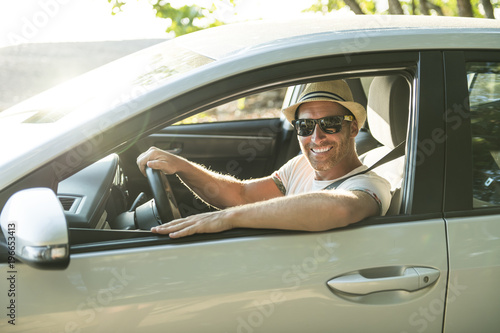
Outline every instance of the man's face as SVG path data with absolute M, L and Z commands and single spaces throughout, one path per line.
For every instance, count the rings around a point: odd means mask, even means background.
M 298 136 L 299 142 L 303 153 L 309 161 L 312 167 L 317 171 L 328 171 L 343 160 L 348 154 L 354 152 L 354 144 L 351 139 L 357 135 L 357 127 L 356 122 L 352 122 L 343 121 L 342 129 L 339 133 L 330 134 L 324 133 L 317 124 L 311 136 Z M 317 101 L 301 104 L 299 109 L 298 118 L 303 119 L 318 119 L 329 116 L 349 114 L 347 110 L 337 103 L 325 101 Z

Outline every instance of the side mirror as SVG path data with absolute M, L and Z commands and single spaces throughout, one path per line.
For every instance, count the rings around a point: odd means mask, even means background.
M 13 257 L 30 266 L 43 269 L 65 269 L 69 263 L 69 252 L 68 229 L 62 206 L 53 191 L 48 188 L 33 188 L 20 191 L 11 196 L 4 207 L 0 216 L 0 223 L 4 237 L 6 238 L 10 264 Z

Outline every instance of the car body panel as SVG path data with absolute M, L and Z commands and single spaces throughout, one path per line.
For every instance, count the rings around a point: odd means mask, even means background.
M 206 331 L 302 332 L 312 326 L 319 332 L 328 330 L 334 327 L 340 331 L 379 331 L 399 333 L 403 330 L 414 331 L 425 326 L 427 332 L 441 332 L 442 312 L 433 314 L 434 320 L 428 322 L 418 308 L 428 308 L 436 298 L 443 310 L 442 290 L 446 287 L 447 271 L 447 257 L 443 219 L 432 219 L 418 223 L 413 222 L 380 225 L 321 233 L 272 235 L 183 244 L 173 244 L 117 251 L 93 252 L 72 255 L 70 266 L 64 271 L 41 271 L 18 264 L 19 295 L 17 300 L 19 319 L 15 329 L 25 332 L 38 331 L 64 332 L 68 327 L 81 332 L 93 332 L 105 329 L 107 321 L 113 330 L 125 331 L 166 329 L 177 332 Z M 425 266 L 439 270 L 440 276 L 436 284 L 415 292 L 389 291 L 351 298 L 335 294 L 327 287 L 327 281 L 337 276 L 368 267 Z M 390 321 L 380 320 L 396 309 L 398 316 Z M 8 281 L 2 278 L 0 288 L 6 291 Z M 1 321 L 0 328 L 8 328 L 6 321 Z
M 462 217 L 448 218 L 447 225 L 449 244 L 450 261 L 449 268 L 450 272 L 447 299 L 445 327 L 445 332 L 469 332 L 480 326 L 482 332 L 497 332 L 500 322 L 497 311 L 500 307 L 500 291 L 498 278 L 500 274 L 500 218 L 498 214 L 490 216 Z M 488 299 L 488 302 L 480 301 Z

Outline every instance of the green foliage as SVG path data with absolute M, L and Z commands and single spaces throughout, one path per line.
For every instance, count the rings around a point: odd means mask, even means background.
M 112 15 L 114 15 L 122 11 L 122 6 L 126 4 L 125 3 L 124 1 L 116 0 L 108 0 L 108 4 L 109 3 L 113 5 L 112 10 Z
M 376 1 L 372 0 L 364 0 L 366 1 L 361 1 L 360 6 L 364 13 L 375 14 L 377 13 L 376 5 Z
M 304 10 L 304 12 L 320 12 L 324 14 L 329 13 L 329 12 L 343 8 L 345 5 L 344 1 L 340 0 L 316 0 L 316 2 L 309 8 Z
M 177 36 L 212 27 L 223 25 L 224 23 L 217 19 L 214 14 L 217 9 L 214 1 L 209 8 L 196 5 L 185 5 L 179 8 L 172 6 L 169 1 L 161 0 L 148 0 L 149 3 L 155 11 L 157 17 L 171 20 L 171 24 L 166 30 L 167 33 L 173 33 Z M 112 14 L 114 15 L 123 11 L 125 5 L 126 6 L 127 0 L 107 0 L 112 6 Z M 235 0 L 225 1 L 225 4 L 229 4 L 235 7 Z M 136 0 L 139 1 L 147 1 L 145 0 Z
M 210 7 L 205 7 L 197 5 L 185 5 L 181 7 L 176 7 L 172 5 L 173 1 L 163 0 L 135 0 L 138 1 L 147 1 L 155 11 L 157 17 L 171 20 L 171 24 L 165 31 L 178 36 L 211 27 L 223 25 L 225 23 L 217 19 L 216 13 L 219 6 L 232 7 L 233 13 L 236 6 L 236 2 L 241 0 L 212 0 Z M 430 13 L 435 15 L 440 13 L 447 16 L 458 16 L 457 0 L 426 0 L 430 5 Z M 320 12 L 324 14 L 344 8 L 347 4 L 342 0 L 316 0 L 310 8 L 303 10 L 306 12 Z M 370 14 L 388 14 L 387 11 L 381 12 L 377 10 L 376 4 L 376 0 L 353 0 L 358 3 L 363 13 Z M 409 14 L 416 15 L 420 14 L 420 0 L 399 0 L 402 6 L 404 13 Z M 112 15 L 120 13 L 127 2 L 133 0 L 107 0 L 112 6 Z M 474 17 L 484 17 L 479 11 L 479 5 L 482 0 L 470 0 L 472 6 Z M 500 6 L 500 0 L 492 0 L 492 4 L 494 8 Z
M 318 0 L 309 8 L 304 10 L 304 12 L 320 12 L 324 14 L 340 9 L 346 6 L 346 3 L 342 0 Z M 376 8 L 376 1 L 372 0 L 364 0 L 362 1 L 358 1 L 360 7 L 364 13 L 374 14 L 377 13 Z
M 170 3 L 162 4 L 162 2 L 158 2 L 152 5 L 156 12 L 156 16 L 162 18 L 170 18 L 172 21 L 171 25 L 167 30 L 167 32 L 174 32 L 176 36 L 182 35 L 210 27 L 222 25 L 223 23 L 215 19 L 208 24 L 195 24 L 200 23 L 209 16 L 212 12 L 196 5 L 190 6 L 185 5 L 179 8 L 174 8 Z
M 481 0 L 470 0 L 471 2 L 472 9 L 473 13 L 473 16 L 477 18 L 484 18 L 485 16 L 481 14 L 479 10 L 479 6 L 481 2 Z M 496 5 L 497 6 L 500 5 L 497 1 L 494 0 L 492 1 L 491 2 L 494 9 Z

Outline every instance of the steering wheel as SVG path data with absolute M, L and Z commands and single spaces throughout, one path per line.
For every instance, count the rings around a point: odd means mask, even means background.
M 145 170 L 150 187 L 152 191 L 155 202 L 156 207 L 162 223 L 168 222 L 174 219 L 181 218 L 181 215 L 174 196 L 171 187 L 167 178 L 163 172 L 159 170 L 155 170 L 150 168 L 146 166 Z

